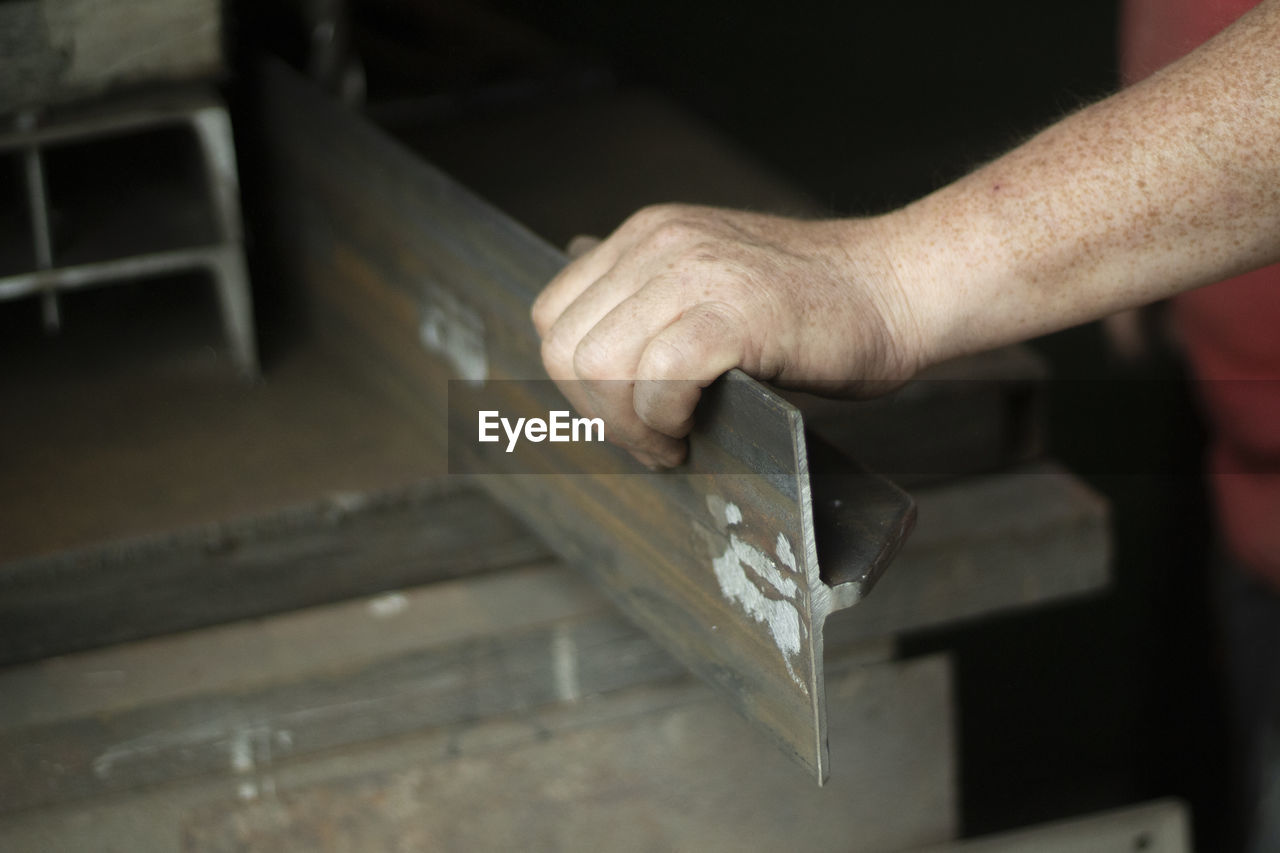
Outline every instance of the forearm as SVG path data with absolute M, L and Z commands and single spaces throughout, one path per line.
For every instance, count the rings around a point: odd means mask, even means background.
M 851 394 L 880 392 L 933 362 L 1034 336 L 1151 301 L 1280 259 L 1280 0 L 1268 0 L 1208 45 L 1154 78 L 1063 120 L 995 162 L 895 213 L 870 219 L 806 222 L 739 212 L 674 205 L 651 207 L 628 219 L 614 234 L 565 268 L 546 288 L 532 310 L 548 371 L 580 412 L 605 417 L 616 440 L 649 465 L 678 464 L 701 390 L 731 367 L 792 387 Z
M 1221 36 L 1160 74 L 1061 121 L 1003 157 L 914 204 L 878 220 L 910 314 L 904 322 L 918 342 L 922 364 L 1023 339 L 1148 302 L 1280 259 L 1280 0 L 1268 0 Z

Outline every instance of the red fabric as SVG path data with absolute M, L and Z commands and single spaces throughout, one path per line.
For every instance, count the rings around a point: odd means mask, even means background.
M 1257 4 L 1258 0 L 1126 0 L 1122 10 L 1120 41 L 1121 80 L 1127 85 L 1138 81 L 1193 50 Z
M 1174 304 L 1175 319 L 1213 431 L 1209 460 L 1209 474 L 1225 542 L 1240 561 L 1280 588 L 1280 264 L 1176 297 Z M 1126 0 L 1120 34 L 1122 77 L 1126 83 L 1134 83 L 1203 43 L 1256 4 L 1256 0 Z

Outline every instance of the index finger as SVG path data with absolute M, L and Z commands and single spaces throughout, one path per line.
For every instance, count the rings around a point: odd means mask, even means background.
M 616 259 L 616 252 L 610 248 L 608 240 L 591 248 L 568 263 L 546 286 L 535 300 L 531 309 L 531 317 L 539 335 L 544 336 L 569 306 L 592 284 L 612 268 Z

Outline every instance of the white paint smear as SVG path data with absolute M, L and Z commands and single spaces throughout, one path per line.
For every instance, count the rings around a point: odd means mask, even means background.
M 783 534 L 779 532 L 775 548 L 775 552 L 781 563 L 793 571 L 797 571 L 796 560 L 789 542 Z
M 230 739 L 229 748 L 231 767 L 232 771 L 237 774 L 246 774 L 251 772 L 255 766 L 253 754 L 252 733 L 249 729 L 241 728 L 234 730 Z
M 395 617 L 407 609 L 409 605 L 409 600 L 402 592 L 391 592 L 370 599 L 367 605 L 370 612 L 375 618 L 384 619 Z
M 484 323 L 479 313 L 465 304 L 446 289 L 433 283 L 426 283 L 419 328 L 419 340 L 425 348 L 444 357 L 450 364 L 459 378 L 471 384 L 482 385 L 488 377 L 488 367 Z
M 562 702 L 577 701 L 581 696 L 578 677 L 576 647 L 567 627 L 561 625 L 556 627 L 551 639 L 552 669 L 553 681 L 557 697 Z
M 794 580 L 784 574 L 767 554 L 739 537 L 730 529 L 728 543 L 723 553 L 713 558 L 712 566 L 723 596 L 741 606 L 753 619 L 766 625 L 782 655 L 784 663 L 793 680 L 807 693 L 807 689 L 792 667 L 791 658 L 801 652 L 802 626 L 800 615 L 794 600 L 800 590 Z M 742 514 L 736 504 L 708 496 L 707 503 L 713 514 L 719 508 L 726 528 L 742 524 Z M 783 534 L 778 533 L 776 555 L 782 564 L 794 571 L 796 561 L 789 542 Z M 784 599 L 771 598 L 762 591 L 755 578 L 768 584 Z

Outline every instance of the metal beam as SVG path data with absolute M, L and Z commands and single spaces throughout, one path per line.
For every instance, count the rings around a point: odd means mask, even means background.
M 648 474 L 611 445 L 541 445 L 542 453 L 470 459 L 479 482 L 567 560 L 585 570 L 621 609 L 687 666 L 727 695 L 736 708 L 823 781 L 828 775 L 822 629 L 828 614 L 861 600 L 897 550 L 914 520 L 914 505 L 904 492 L 812 442 L 794 405 L 735 370 L 710 388 L 700 406 L 687 464 L 672 472 Z M 566 262 L 562 254 L 282 67 L 268 67 L 263 107 L 282 266 L 308 289 L 312 321 L 339 330 L 345 345 L 360 350 L 423 423 L 424 438 L 445 447 L 448 378 L 472 379 L 517 408 L 565 408 L 542 371 L 529 308 L 538 291 Z

